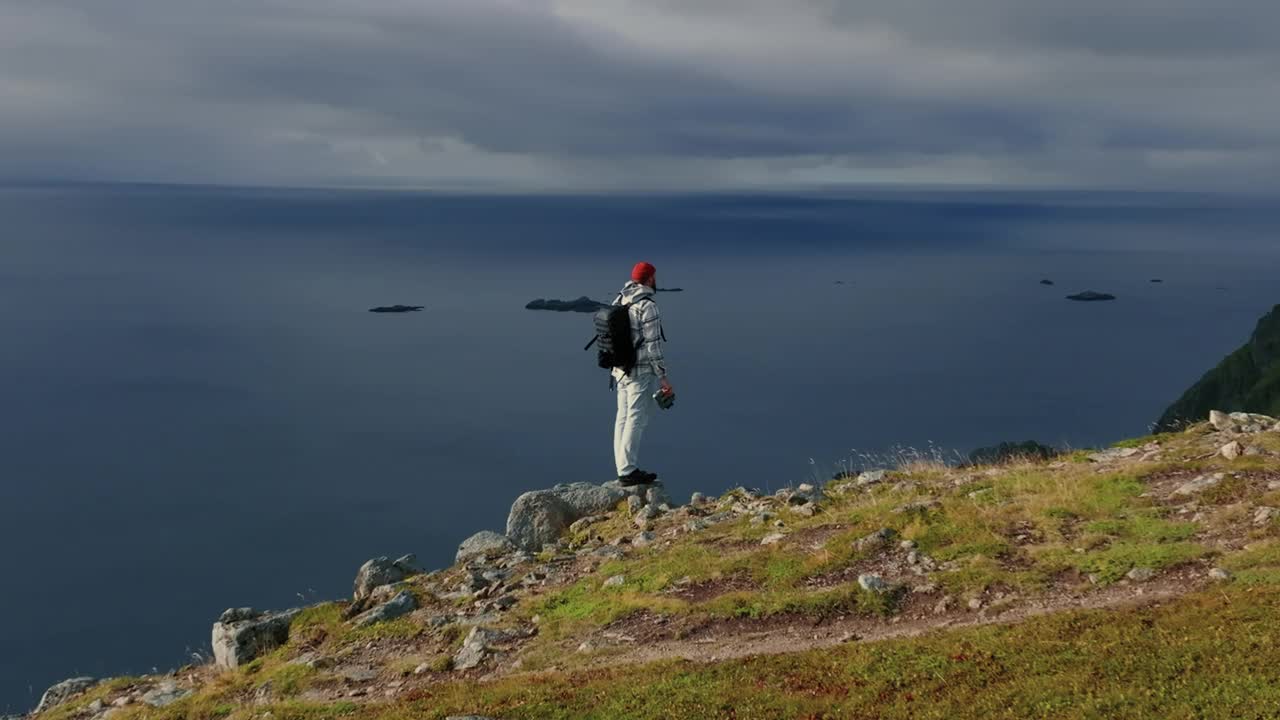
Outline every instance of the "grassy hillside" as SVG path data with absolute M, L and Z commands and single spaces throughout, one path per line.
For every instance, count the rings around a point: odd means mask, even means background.
M 1206 417 L 1210 410 L 1255 412 L 1274 416 L 1280 414 L 1280 305 L 1260 320 L 1248 343 L 1224 359 L 1217 367 L 1210 371 L 1166 411 L 1157 422 L 1157 430 L 1166 431 L 1179 429 L 1187 424 L 1188 419 L 1197 420 Z
M 288 644 L 235 671 L 195 665 L 168 676 L 114 679 L 42 715 L 51 720 L 89 718 L 390 720 L 476 714 L 497 718 L 1023 718 L 1274 717 L 1280 695 L 1280 511 L 1280 432 L 1245 433 L 1201 423 L 1187 432 L 1132 440 L 1103 452 L 963 468 L 917 463 L 884 474 L 833 480 L 816 503 L 738 490 L 655 518 L 642 538 L 625 507 L 578 526 L 556 549 L 531 558 L 493 558 L 409 579 L 399 585 L 415 594 L 422 609 L 389 622 L 359 628 L 344 619 L 345 601 L 308 608 L 294 623 Z M 453 669 L 459 648 L 482 632 L 489 634 L 483 661 L 475 668 Z M 137 701 L 141 694 L 166 682 L 191 694 L 157 709 Z

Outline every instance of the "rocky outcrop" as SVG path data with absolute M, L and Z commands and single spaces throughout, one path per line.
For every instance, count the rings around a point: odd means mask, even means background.
M 363 627 L 395 619 L 411 613 L 418 608 L 417 598 L 410 592 L 404 589 L 386 602 L 379 605 L 372 609 L 357 616 L 354 620 L 354 626 Z
M 486 530 L 477 533 L 468 538 L 461 543 L 455 556 L 455 563 L 462 563 L 476 557 L 486 557 L 506 554 L 515 550 L 515 546 L 507 536 L 491 531 Z
M 369 560 L 360 568 L 354 581 L 353 600 L 357 602 L 367 599 L 376 588 L 402 581 L 422 572 L 414 555 L 408 554 L 393 561 L 384 556 Z
M 1247 343 L 1228 356 L 1216 367 L 1208 372 L 1165 411 L 1156 423 L 1157 431 L 1164 432 L 1177 430 L 1192 422 L 1198 422 L 1213 410 L 1234 411 L 1280 415 L 1280 304 L 1260 320 Z
M 91 677 L 76 677 L 59 682 L 46 690 L 34 711 L 37 714 L 53 708 L 71 699 L 98 684 L 98 680 Z
M 281 646 L 287 642 L 292 621 L 301 610 L 296 609 L 273 613 L 259 612 L 249 608 L 227 609 L 212 627 L 212 642 L 215 664 L 220 668 L 233 669 L 249 662 L 266 652 Z

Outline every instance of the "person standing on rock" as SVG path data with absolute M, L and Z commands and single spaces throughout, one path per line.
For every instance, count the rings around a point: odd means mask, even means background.
M 630 323 L 631 345 L 635 350 L 634 364 L 631 368 L 613 367 L 611 371 L 616 388 L 617 407 L 614 434 L 614 456 L 619 483 L 626 486 L 653 483 L 658 475 L 638 468 L 639 445 L 644 432 L 658 404 L 659 394 L 674 400 L 674 391 L 667 375 L 664 356 L 664 338 L 659 307 L 654 298 L 656 291 L 656 268 L 647 262 L 639 262 L 633 269 L 629 280 L 611 306 L 626 306 Z

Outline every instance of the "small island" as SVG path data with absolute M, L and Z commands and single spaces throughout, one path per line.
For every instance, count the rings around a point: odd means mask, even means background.
M 1042 279 L 1040 282 L 1041 285 L 1049 286 L 1053 286 L 1055 284 L 1054 281 L 1047 279 Z
M 1089 302 L 1112 301 L 1118 299 L 1114 295 L 1092 291 L 1087 291 L 1082 293 L 1067 296 L 1066 299 L 1079 302 Z
M 381 306 L 369 309 L 369 312 L 376 313 L 394 313 L 415 312 L 423 310 L 425 306 L 417 306 L 401 305 L 397 304 L 392 306 Z
M 539 299 L 529 302 L 525 307 L 530 310 L 540 310 L 560 312 L 571 312 L 590 313 L 609 306 L 608 304 L 593 300 L 586 296 L 582 296 L 574 300 Z

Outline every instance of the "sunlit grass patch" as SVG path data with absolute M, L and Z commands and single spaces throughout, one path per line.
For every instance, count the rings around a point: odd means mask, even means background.
M 1189 542 L 1179 542 L 1159 544 L 1127 542 L 1121 541 L 1096 550 L 1089 550 L 1082 553 L 1060 548 L 1053 548 L 1037 553 L 1037 564 L 1047 571 L 1057 568 L 1074 568 L 1084 573 L 1095 575 L 1099 584 L 1106 585 L 1120 580 L 1131 570 L 1137 568 L 1149 568 L 1157 571 L 1209 555 L 1209 550 L 1201 545 Z

